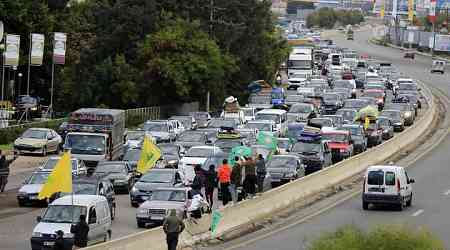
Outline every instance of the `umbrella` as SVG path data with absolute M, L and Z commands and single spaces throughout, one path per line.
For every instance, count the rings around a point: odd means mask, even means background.
M 363 120 L 366 118 L 364 117 L 374 118 L 378 117 L 379 113 L 378 109 L 375 107 L 371 106 L 367 106 L 367 107 L 362 108 L 357 114 L 355 117 L 355 121 L 359 120 Z
M 252 151 L 251 148 L 244 146 L 238 146 L 233 148 L 232 149 L 228 158 L 229 164 L 233 166 L 235 164 L 235 160 L 234 160 L 236 156 L 241 157 L 249 157 L 252 155 Z

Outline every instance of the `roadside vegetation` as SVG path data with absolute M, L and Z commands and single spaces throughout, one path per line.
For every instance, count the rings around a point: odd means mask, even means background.
M 340 25 L 349 25 L 359 24 L 364 21 L 363 13 L 357 10 L 335 10 L 331 8 L 322 8 L 310 14 L 306 19 L 306 23 L 308 27 L 315 27 L 326 28 L 330 29 Z
M 29 38 L 29 33 L 43 33 L 46 40 L 44 65 L 40 67 L 33 67 L 31 78 L 31 90 L 33 95 L 49 100 L 49 91 L 51 80 L 51 64 L 53 32 L 68 32 L 66 65 L 55 67 L 55 106 L 58 111 L 71 111 L 79 107 L 94 107 L 129 108 L 195 101 L 205 102 L 207 90 L 211 92 L 212 105 L 219 106 L 227 94 L 242 97 L 249 82 L 260 79 L 270 80 L 274 78 L 277 67 L 289 53 L 287 42 L 280 37 L 274 25 L 275 18 L 271 14 L 271 1 L 249 0 L 214 0 L 214 6 L 210 6 L 210 1 L 198 0 L 189 1 L 167 0 L 121 0 L 111 1 L 95 0 L 83 1 L 57 0 L 41 1 L 19 0 L 0 1 L 0 15 L 5 25 L 5 32 L 21 35 L 21 57 L 18 72 L 26 73 Z M 211 7 L 214 11 L 213 19 L 210 23 Z
M 408 226 L 396 225 L 383 225 L 367 232 L 353 226 L 346 226 L 341 228 L 334 232 L 326 233 L 316 240 L 309 246 L 308 250 L 350 250 L 382 250 L 386 249 L 405 250 L 445 250 L 444 244 L 427 230 L 420 228 L 413 228 Z

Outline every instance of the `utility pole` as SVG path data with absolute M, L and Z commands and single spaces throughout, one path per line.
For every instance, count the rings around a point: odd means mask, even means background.
M 213 30 L 214 12 L 214 0 L 210 0 L 210 12 L 209 29 L 209 35 L 211 40 L 213 40 Z M 209 89 L 207 89 L 206 98 L 206 112 L 210 112 L 210 93 Z

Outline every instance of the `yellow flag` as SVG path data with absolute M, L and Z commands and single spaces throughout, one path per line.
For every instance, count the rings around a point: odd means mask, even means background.
M 370 119 L 367 117 L 365 117 L 365 119 L 364 128 L 367 129 L 370 125 Z
M 43 199 L 51 197 L 55 193 L 59 192 L 72 193 L 72 171 L 71 156 L 70 152 L 66 152 L 56 164 L 53 170 L 49 176 L 46 182 L 41 189 L 38 195 L 38 199 Z
M 383 18 L 384 18 L 385 14 L 385 5 L 384 0 L 383 1 L 381 7 L 380 13 L 380 17 Z
M 414 19 L 414 0 L 408 0 L 408 20 L 412 23 Z
M 140 158 L 137 165 L 137 171 L 142 174 L 146 173 L 148 171 L 155 166 L 156 162 L 161 158 L 161 152 L 159 148 L 154 144 L 153 144 L 147 136 L 144 137 L 142 152 L 141 150 Z

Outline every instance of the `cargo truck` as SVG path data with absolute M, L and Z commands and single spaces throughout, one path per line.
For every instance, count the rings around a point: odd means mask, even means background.
M 84 108 L 73 112 L 70 115 L 67 127 L 68 132 L 65 139 L 64 150 L 70 150 L 74 158 L 83 160 L 88 167 L 95 167 L 99 161 L 118 160 L 122 158 L 124 151 L 125 115 L 125 110 Z

